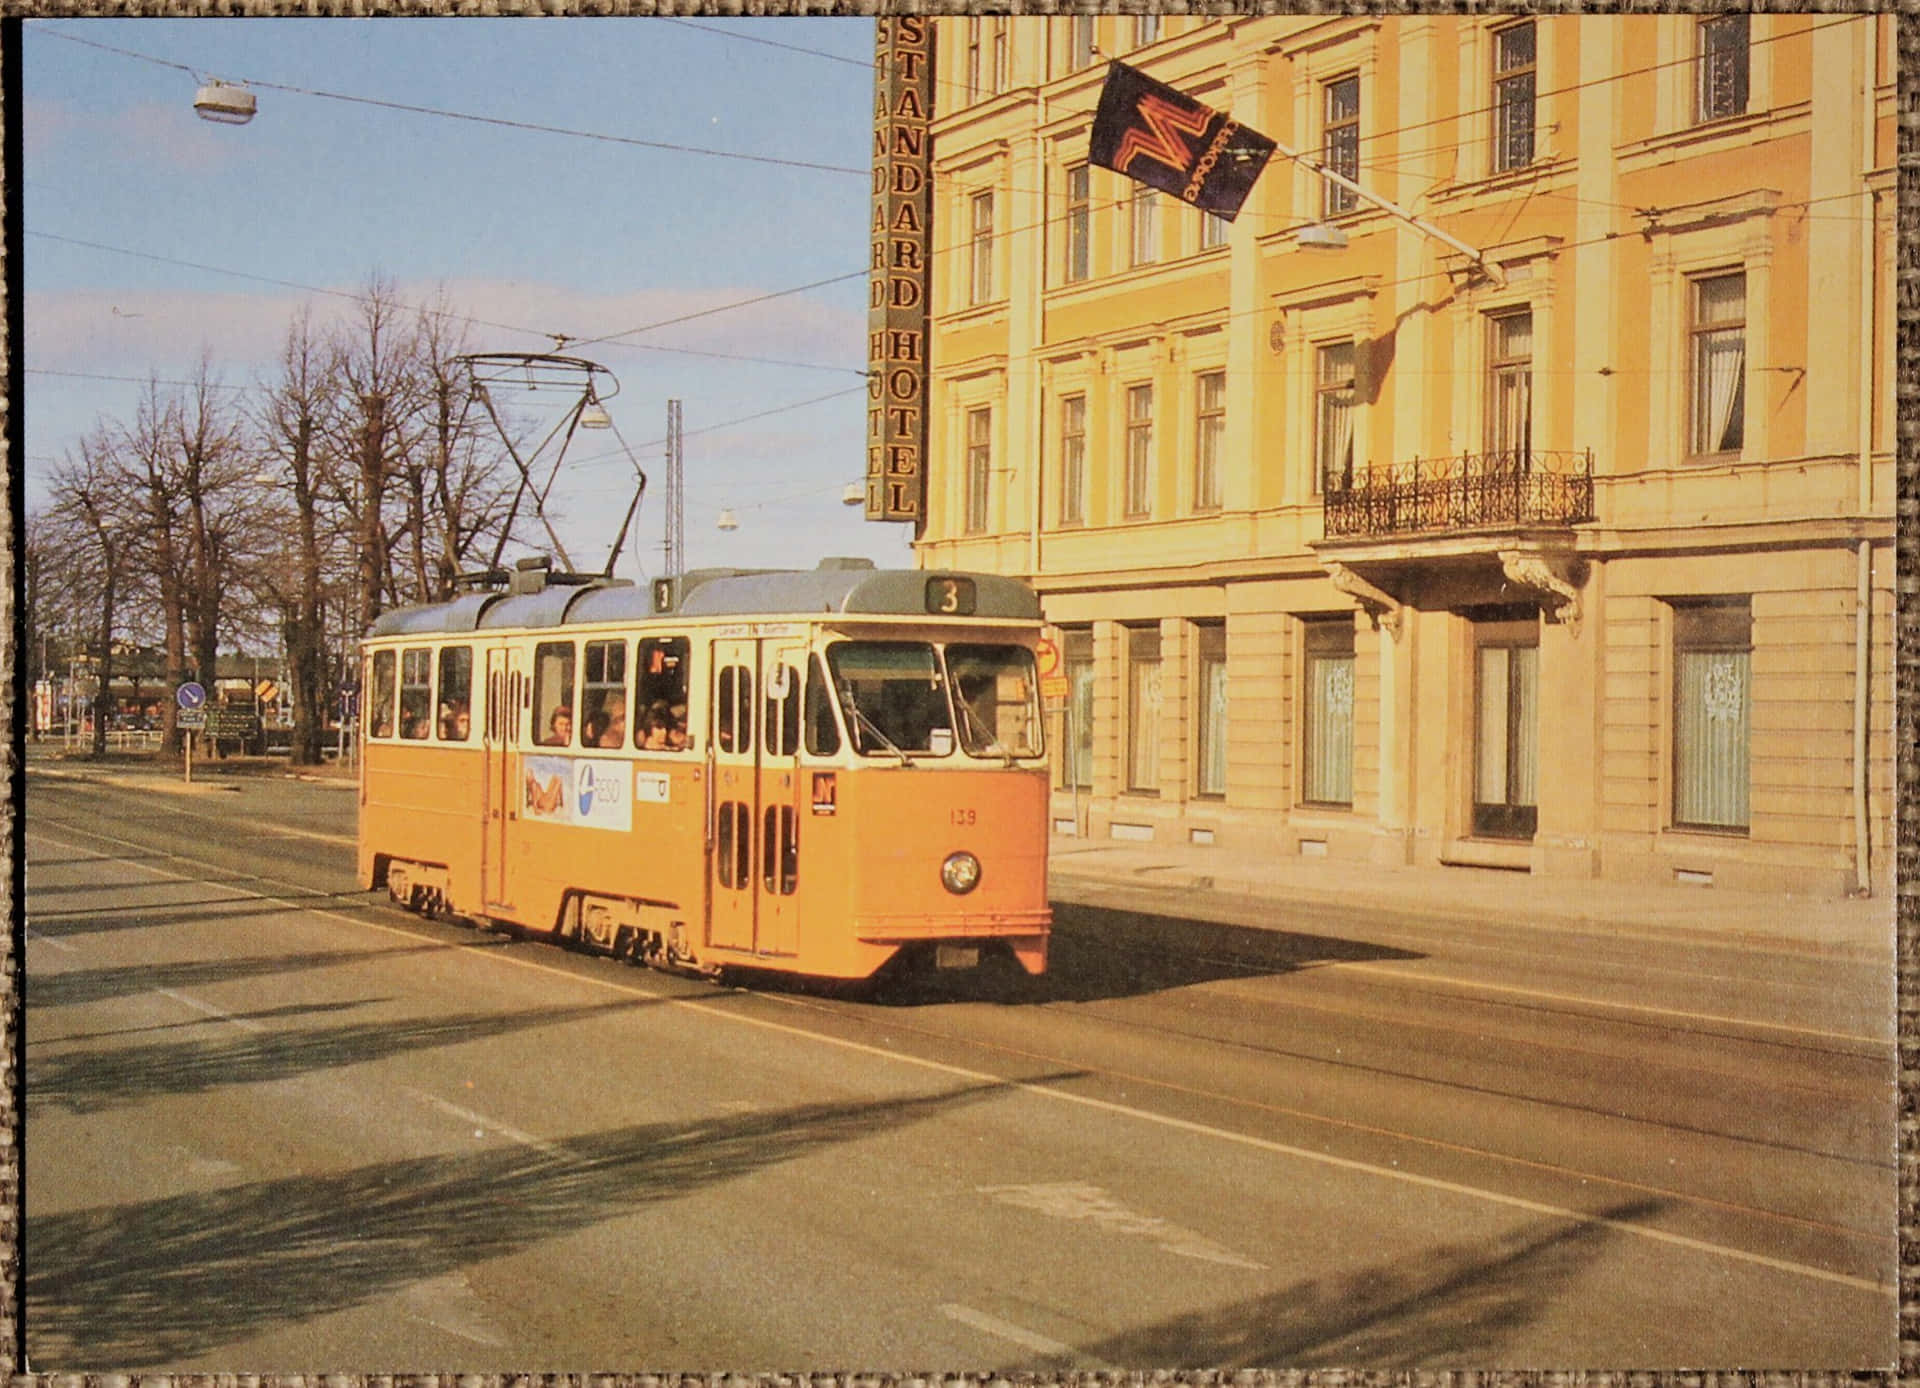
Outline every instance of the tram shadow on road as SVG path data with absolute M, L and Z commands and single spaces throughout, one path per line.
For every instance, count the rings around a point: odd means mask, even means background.
M 1409 960 L 1423 957 L 1419 953 L 1336 936 L 1218 922 L 1133 910 L 1056 902 L 1047 973 L 1029 977 L 1011 957 L 985 956 L 977 969 L 940 971 L 928 959 L 904 952 L 873 978 L 849 984 L 776 978 L 754 979 L 752 986 L 828 994 L 839 999 L 885 1006 L 920 1006 L 960 1002 L 984 1002 L 1011 1005 L 1082 1002 L 1147 995 L 1221 980 L 1286 974 L 1331 963 Z

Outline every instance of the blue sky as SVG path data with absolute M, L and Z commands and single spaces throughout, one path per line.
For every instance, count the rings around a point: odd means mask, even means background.
M 380 273 L 412 304 L 439 294 L 479 320 L 467 337 L 470 351 L 552 351 L 551 332 L 584 340 L 842 276 L 835 284 L 615 341 L 568 349 L 601 362 L 620 379 L 615 422 L 653 481 L 639 523 L 647 573 L 659 569 L 667 400 L 683 401 L 688 565 L 809 566 L 826 553 L 910 563 L 905 527 L 866 522 L 840 492 L 864 473 L 862 395 L 872 32 L 870 19 L 735 19 L 53 20 L 28 22 L 23 52 L 28 507 L 44 497 L 37 480 L 100 418 L 129 420 L 146 377 L 185 381 L 207 351 L 218 379 L 239 388 L 266 378 L 293 312 L 310 304 L 317 320 L 351 312 L 350 296 Z M 605 434 L 574 445 L 556 496 L 562 538 L 577 563 L 601 563 L 630 490 L 630 466 Z M 199 79 L 250 83 L 260 109 L 247 126 L 209 124 L 191 110 Z M 618 138 L 585 138 L 398 110 L 423 107 Z M 715 528 L 721 507 L 736 511 L 738 531 Z

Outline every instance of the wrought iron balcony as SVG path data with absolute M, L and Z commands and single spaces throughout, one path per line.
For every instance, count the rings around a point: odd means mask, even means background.
M 1522 450 L 1410 461 L 1365 469 L 1349 478 L 1329 479 L 1324 493 L 1324 534 L 1329 537 L 1431 533 L 1514 525 L 1571 525 L 1596 519 L 1591 449 L 1581 452 Z

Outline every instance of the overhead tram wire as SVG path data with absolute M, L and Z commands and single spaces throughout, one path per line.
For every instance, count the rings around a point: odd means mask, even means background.
M 511 129 L 708 157 L 869 178 L 869 169 L 673 143 L 476 114 L 305 87 L 236 75 L 231 80 L 248 88 L 292 94 Z M 39 29 L 38 33 L 195 74 L 195 70 L 185 65 L 52 29 Z

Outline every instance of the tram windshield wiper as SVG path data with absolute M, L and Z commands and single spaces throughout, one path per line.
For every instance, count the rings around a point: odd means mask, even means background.
M 1014 754 L 1000 741 L 995 733 L 986 727 L 985 722 L 956 684 L 952 691 L 954 700 L 969 731 L 967 750 L 971 753 L 975 746 L 981 746 L 985 754 L 1002 756 L 1004 766 L 1011 767 L 1015 764 Z
M 884 749 L 897 757 L 903 767 L 911 767 L 913 763 L 909 755 L 890 739 L 878 725 L 857 703 L 850 683 L 844 681 L 838 686 L 843 705 L 852 717 L 878 741 Z

